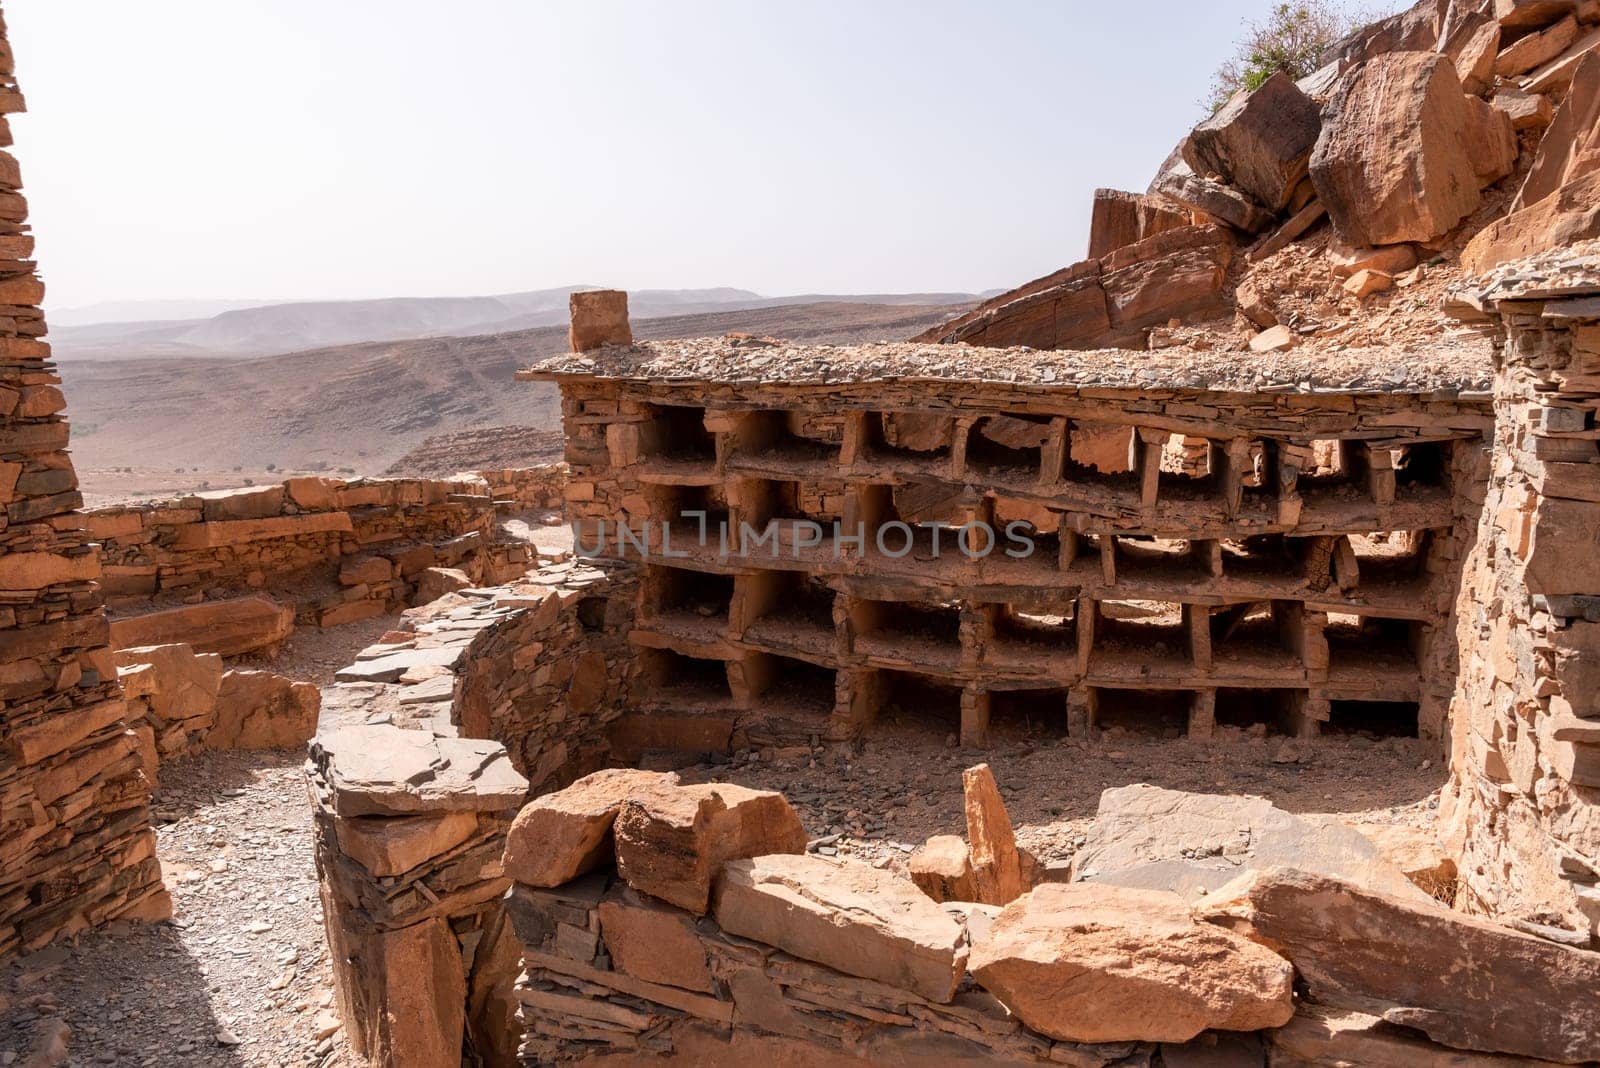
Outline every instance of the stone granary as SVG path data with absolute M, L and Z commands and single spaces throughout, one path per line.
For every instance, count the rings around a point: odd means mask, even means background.
M 934 731 L 982 746 L 991 718 L 1026 715 L 1077 736 L 1111 725 L 1205 737 L 1217 722 L 1308 735 L 1355 726 L 1435 739 L 1442 736 L 1454 650 L 1450 614 L 1489 467 L 1488 343 L 1460 346 L 1439 375 L 1393 373 L 1388 352 L 1347 361 L 1336 383 L 1311 362 L 1229 368 L 1188 353 L 1160 360 L 901 345 L 827 349 L 739 338 L 615 347 L 545 362 L 529 376 L 560 383 L 568 435 L 569 503 L 580 551 L 638 561 L 643 568 L 634 641 L 655 684 L 647 702 L 656 737 L 717 739 L 720 747 L 859 737 L 887 704 L 917 711 Z

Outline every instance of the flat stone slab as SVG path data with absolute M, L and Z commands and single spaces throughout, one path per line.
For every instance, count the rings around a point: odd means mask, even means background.
M 460 661 L 465 649 L 464 643 L 436 647 L 403 649 L 371 659 L 357 661 L 339 670 L 336 674 L 337 681 L 395 682 L 408 670 L 418 667 L 437 667 L 454 668 Z
M 1566 1063 L 1600 1061 L 1600 953 L 1566 946 L 1504 927 L 1485 919 L 1376 893 L 1333 878 L 1285 868 L 1248 874 L 1196 904 L 1198 915 L 1277 948 L 1294 966 L 1317 1003 L 1353 1007 L 1377 1014 L 1389 1023 L 1419 1030 L 1443 1045 Z
M 1330 875 L 1420 903 L 1432 902 L 1368 837 L 1337 821 L 1299 818 L 1258 797 L 1190 793 L 1137 784 L 1104 790 L 1086 842 L 1073 859 L 1073 880 L 1178 892 L 1189 899 L 1220 888 L 1247 870 L 1284 866 Z
M 964 926 L 908 880 L 863 864 L 833 862 L 807 855 L 771 855 L 726 863 L 716 885 L 715 918 L 725 932 L 777 947 L 797 957 L 914 993 L 936 1003 L 949 1003 L 964 973 L 968 954 Z
M 515 771 L 502 744 L 486 740 L 435 737 L 432 732 L 404 729 L 387 724 L 344 726 L 312 739 L 310 755 L 332 790 L 334 810 L 341 816 L 400 815 L 454 811 L 503 811 L 516 808 L 526 799 L 528 781 Z

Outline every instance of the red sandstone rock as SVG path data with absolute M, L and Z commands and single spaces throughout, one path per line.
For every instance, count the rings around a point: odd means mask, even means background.
M 978 896 L 973 900 L 984 904 L 1005 906 L 1027 889 L 1022 880 L 1021 863 L 1012 826 L 988 764 L 980 764 L 963 772 L 964 808 L 968 833 L 973 881 Z
M 1220 110 L 1196 127 L 1189 138 L 1188 162 L 1199 174 L 1216 173 L 1274 214 L 1285 209 L 1298 182 L 1306 175 L 1308 162 L 1320 128 L 1320 111 L 1317 105 L 1298 89 L 1286 73 L 1277 72 L 1256 89 L 1237 92 Z
M 340 567 L 338 576 L 340 584 L 348 586 L 388 582 L 393 576 L 393 567 L 390 561 L 380 556 L 362 556 L 352 558 L 343 562 Z
M 1559 56 L 1524 77 L 1519 85 L 1523 90 L 1535 93 L 1561 95 L 1569 88 L 1579 67 L 1600 48 L 1600 27 L 1590 29 Z
M 1088 259 L 1097 260 L 1114 251 L 1160 232 L 1191 224 L 1191 216 L 1159 198 L 1148 195 L 1102 188 L 1095 190 L 1091 218 Z
M 1575 6 L 1575 0 L 1494 0 L 1492 12 L 1501 25 L 1509 29 L 1526 29 L 1547 26 L 1573 11 Z
M 358 817 L 333 821 L 340 850 L 377 877 L 399 876 L 435 857 L 440 856 L 473 836 L 478 827 L 478 815 L 473 812 L 446 812 L 434 816 L 384 817 Z
M 1346 292 L 1360 300 L 1370 295 L 1390 289 L 1393 285 L 1393 276 L 1384 272 L 1372 270 L 1361 270 L 1345 280 L 1342 287 Z
M 1482 274 L 1496 266 L 1588 238 L 1600 236 L 1600 172 L 1592 172 L 1563 185 L 1558 191 L 1523 209 L 1494 222 L 1475 235 L 1460 255 L 1462 266 L 1470 274 Z
M 1515 167 L 1518 151 L 1517 138 L 1511 117 L 1505 112 L 1475 97 L 1465 97 L 1470 119 L 1467 130 L 1469 152 L 1479 184 L 1486 187 L 1511 174 Z
M 1579 30 L 1575 16 L 1569 15 L 1545 29 L 1520 37 L 1499 53 L 1494 63 L 1494 74 L 1507 77 L 1523 73 L 1542 65 L 1559 56 L 1578 38 Z
M 704 946 L 696 934 L 694 918 L 682 911 L 655 901 L 626 887 L 613 890 L 599 905 L 601 934 L 615 969 L 645 981 L 710 993 L 716 990 Z
M 1566 184 L 1600 168 L 1600 56 L 1591 56 L 1582 63 L 1574 77 L 1570 91 L 1545 132 L 1529 172 L 1510 207 L 1513 213 L 1528 207 L 1556 193 Z
M 713 880 L 725 861 L 769 854 L 803 853 L 807 838 L 797 815 L 781 794 L 728 784 L 703 784 L 653 792 L 624 802 L 614 827 L 619 875 L 631 886 L 701 916 L 707 911 Z
M 1548 97 L 1540 94 L 1532 94 L 1510 86 L 1498 90 L 1490 102 L 1493 107 L 1503 111 L 1510 117 L 1514 130 L 1541 129 L 1548 126 L 1553 119 L 1554 109 Z
M 1004 908 L 987 937 L 974 944 L 969 965 L 975 978 L 1028 1026 L 1054 1038 L 1083 1042 L 1146 1041 L 1185 1042 L 1207 1029 L 1246 1031 L 1285 1024 L 1293 1014 L 1292 969 L 1285 959 L 1243 937 L 1197 921 L 1184 900 L 1174 893 L 1081 884 L 1044 884 Z
M 1407 52 L 1379 56 L 1345 78 L 1325 112 L 1322 131 L 1310 163 L 1311 179 L 1341 240 L 1357 245 L 1379 245 L 1431 240 L 1445 234 L 1478 206 L 1480 182 L 1467 146 L 1473 117 L 1454 69 L 1446 59 L 1434 53 Z
M 1432 52 L 1439 45 L 1441 37 L 1454 22 L 1455 6 L 1451 0 L 1420 0 L 1412 7 L 1363 27 L 1326 50 L 1321 58 L 1323 63 L 1334 66 L 1337 73 L 1343 73 L 1368 60 L 1388 53 L 1408 51 Z
M 1452 28 L 1443 46 L 1443 51 L 1451 59 L 1466 92 L 1473 95 L 1481 94 L 1494 83 L 1494 70 L 1502 35 L 1499 23 L 1476 11 L 1462 11 L 1452 22 Z
M 612 826 L 626 799 L 677 787 L 679 779 L 675 774 L 629 769 L 607 769 L 586 776 L 565 789 L 536 798 L 521 809 L 508 832 L 504 860 L 505 875 L 515 881 L 537 887 L 555 887 L 613 861 Z
M 569 299 L 570 318 L 569 343 L 572 352 L 583 352 L 604 345 L 626 345 L 631 343 L 632 337 L 628 316 L 627 293 L 616 290 L 573 292 Z
M 118 649 L 165 644 L 187 644 L 198 652 L 232 656 L 263 649 L 273 649 L 282 643 L 293 630 L 294 609 L 263 597 L 251 596 L 212 601 L 115 619 L 110 624 L 111 644 Z
M 930 838 L 909 857 L 908 864 L 908 876 L 921 890 L 936 902 L 978 902 L 978 890 L 974 880 L 970 853 L 966 842 L 957 835 L 941 835 Z
M 431 567 L 424 570 L 418 577 L 416 583 L 416 591 L 412 598 L 412 605 L 418 607 L 429 604 L 449 594 L 462 589 L 470 588 L 473 584 L 471 577 L 459 569 L 442 567 Z
M 248 486 L 240 488 L 203 492 L 195 495 L 201 502 L 203 518 L 205 522 L 264 519 L 280 516 L 286 491 L 281 483 L 263 486 Z
M 316 685 L 283 677 L 270 672 L 233 670 L 223 675 L 216 697 L 216 723 L 205 742 L 212 749 L 264 749 L 298 747 L 308 741 L 316 731 L 321 693 Z
M 1247 195 L 1223 183 L 1196 175 L 1189 164 L 1181 161 L 1158 177 L 1151 191 L 1165 198 L 1248 234 L 1258 233 L 1271 223 L 1273 215 Z
M 837 862 L 806 855 L 779 855 L 734 861 L 725 865 L 716 887 L 715 919 L 725 932 L 771 945 L 797 957 L 912 992 L 937 1003 L 950 1002 L 965 970 L 967 951 L 963 926 L 906 880 L 860 863 Z
M 1419 1030 L 1445 1045 L 1565 1062 L 1600 1060 L 1600 955 L 1503 928 L 1487 920 L 1362 889 L 1334 878 L 1286 869 L 1250 874 L 1202 899 L 1196 911 L 1209 920 L 1232 927 L 1288 956 L 1318 1003 L 1381 1007 L 1385 1021 Z

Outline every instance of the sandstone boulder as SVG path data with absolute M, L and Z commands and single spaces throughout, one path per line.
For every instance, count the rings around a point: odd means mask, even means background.
M 1271 1053 L 1269 1063 L 1275 1068 L 1319 1068 L 1324 1065 L 1359 1066 L 1363 1068 L 1553 1068 L 1552 1063 L 1492 1054 L 1476 1054 L 1441 1047 L 1407 1029 L 1398 1028 L 1373 1015 L 1358 1010 L 1314 1005 L 1302 1005 L 1288 1024 L 1268 1034 Z
M 1600 54 L 1586 58 L 1574 76 L 1570 92 L 1554 115 L 1534 157 L 1533 163 L 1509 210 L 1515 213 L 1556 193 L 1566 184 L 1586 174 L 1600 169 Z
M 1283 351 L 1293 347 L 1298 343 L 1299 337 L 1288 325 L 1279 324 L 1268 328 L 1251 337 L 1249 341 L 1249 346 L 1252 352 L 1260 354 Z
M 679 779 L 675 774 L 631 769 L 606 769 L 584 777 L 565 789 L 540 796 L 521 808 L 507 835 L 504 863 L 505 875 L 517 882 L 536 887 L 556 887 L 594 869 L 613 863 L 612 827 L 623 804 L 629 797 L 676 787 Z
M 1296 87 L 1292 79 L 1280 70 L 1255 89 L 1238 91 L 1219 111 L 1196 127 L 1188 140 L 1189 151 L 1187 160 L 1197 173 L 1219 175 L 1275 215 L 1287 208 L 1296 185 L 1307 173 L 1309 159 L 1320 129 L 1320 107 Z
M 1461 266 L 1469 274 L 1480 275 L 1499 265 L 1600 235 L 1600 171 L 1579 177 L 1543 199 L 1492 223 L 1473 237 L 1461 254 Z
M 1540 66 L 1561 55 L 1578 38 L 1579 32 L 1576 16 L 1569 15 L 1544 29 L 1519 37 L 1497 55 L 1494 66 L 1494 73 L 1503 77 L 1518 75 Z
M 716 887 L 715 919 L 725 932 L 774 946 L 794 956 L 911 992 L 936 1003 L 950 1002 L 965 970 L 967 951 L 962 925 L 908 881 L 863 864 L 833 862 L 810 855 L 779 855 L 734 861 L 725 865 Z
M 467 573 L 459 569 L 443 567 L 431 567 L 422 571 L 416 578 L 416 590 L 412 598 L 412 605 L 419 607 L 429 604 L 449 594 L 473 586 L 473 580 Z
M 974 880 L 970 853 L 966 842 L 958 836 L 952 835 L 932 836 L 911 855 L 908 861 L 909 878 L 929 897 L 936 902 L 978 902 L 978 890 Z
M 1444 1045 L 1563 1062 L 1600 1060 L 1600 955 L 1501 927 L 1487 920 L 1364 889 L 1335 878 L 1282 868 L 1248 874 L 1198 903 L 1198 914 L 1274 947 L 1291 960 L 1317 1002 L 1379 1011 L 1388 1022 L 1417 1029 Z
M 1091 260 L 1097 260 L 1116 250 L 1158 233 L 1190 224 L 1190 215 L 1171 204 L 1149 195 L 1102 188 L 1095 190 L 1092 209 L 1088 256 Z
M 1100 284 L 1105 294 L 1110 330 L 1092 343 L 1099 346 L 1145 347 L 1145 330 L 1173 319 L 1201 319 L 1224 315 L 1227 309 L 1224 287 L 1234 248 L 1233 238 L 1220 226 L 1195 226 L 1167 231 L 1115 252 L 1105 258 Z
M 572 293 L 569 298 L 570 323 L 569 332 L 569 344 L 572 352 L 584 352 L 607 344 L 628 346 L 632 341 L 626 292 L 617 290 L 599 290 Z
M 1258 233 L 1271 223 L 1274 215 L 1244 193 L 1225 184 L 1197 175 L 1189 164 L 1180 160 L 1158 176 L 1151 192 L 1230 226 L 1246 234 Z
M 1393 287 L 1393 276 L 1381 271 L 1362 270 L 1345 280 L 1342 287 L 1346 292 L 1360 300 Z
M 1490 100 L 1491 106 L 1505 112 L 1511 120 L 1515 131 L 1543 129 L 1553 121 L 1554 109 L 1548 97 L 1540 94 L 1528 93 L 1514 87 L 1507 86 L 1498 90 Z
M 1576 0 L 1493 0 L 1493 14 L 1502 26 L 1508 29 L 1535 29 L 1549 25 L 1574 11 Z
M 706 913 L 715 874 L 726 861 L 770 854 L 803 853 L 807 838 L 798 817 L 782 794 L 727 784 L 706 784 L 679 787 L 625 800 L 614 826 L 618 872 L 630 886 L 701 916 Z
M 320 690 L 316 685 L 263 671 L 232 670 L 223 675 L 216 699 L 216 724 L 205 741 L 211 749 L 265 749 L 299 747 L 309 740 L 316 731 L 320 704 Z
M 1388 53 L 1408 51 L 1433 52 L 1452 23 L 1453 0 L 1420 0 L 1410 8 L 1362 27 L 1325 50 L 1321 58 L 1323 63 L 1331 65 L 1341 74 L 1366 61 Z
M 1467 129 L 1469 153 L 1472 159 L 1478 182 L 1484 187 L 1492 185 L 1514 172 L 1518 151 L 1516 135 L 1511 118 L 1507 113 L 1476 97 L 1465 97 L 1470 119 Z
M 1522 78 L 1519 87 L 1526 91 L 1560 97 L 1569 89 L 1577 71 L 1590 56 L 1600 50 L 1600 27 L 1590 27 L 1577 40 L 1560 55 Z
M 110 623 L 111 644 L 116 648 L 170 644 L 186 644 L 198 652 L 234 656 L 254 651 L 276 649 L 293 631 L 294 609 L 264 597 L 246 596 L 205 602 L 114 619 Z
M 965 343 L 995 347 L 1022 345 L 1043 349 L 1090 347 L 1103 337 L 1110 324 L 1104 292 L 1099 283 L 1099 264 L 1094 260 L 1072 266 L 991 299 L 977 309 L 920 335 L 918 340 Z
M 1260 797 L 1198 794 L 1138 784 L 1103 791 L 1095 819 L 1073 861 L 1074 879 L 1149 889 L 1172 890 L 1188 897 L 1223 887 L 1245 870 L 1279 866 L 1293 866 L 1337 876 L 1423 904 L 1430 900 L 1361 833 L 1336 821 L 1303 819 L 1282 810 Z
M 1477 11 L 1459 11 L 1452 21 L 1452 27 L 1443 45 L 1443 51 L 1452 60 L 1464 89 L 1469 95 L 1478 95 L 1487 90 L 1494 82 L 1494 68 L 1498 55 L 1501 39 L 1501 31 L 1498 22 Z
M 1401 871 L 1411 882 L 1430 895 L 1441 900 L 1447 900 L 1443 895 L 1453 887 L 1457 874 L 1456 862 L 1440 844 L 1432 829 L 1398 825 L 1352 824 L 1353 828 L 1373 843 L 1385 860 Z
M 1281 956 L 1236 934 L 1197 921 L 1181 898 L 1169 892 L 1079 884 L 1044 884 L 1003 909 L 987 937 L 974 944 L 969 964 L 974 977 L 1029 1027 L 1057 1039 L 1082 1042 L 1148 1041 L 1185 1042 L 1207 1029 L 1248 1031 L 1285 1024 L 1293 1014 L 1293 969 Z
M 1473 118 L 1456 71 L 1446 58 L 1434 53 L 1404 52 L 1381 55 L 1348 74 L 1324 113 L 1322 130 L 1309 165 L 1312 182 L 1341 240 L 1354 245 L 1380 245 L 1432 240 L 1445 234 L 1479 206 L 1481 184 L 1468 149 Z

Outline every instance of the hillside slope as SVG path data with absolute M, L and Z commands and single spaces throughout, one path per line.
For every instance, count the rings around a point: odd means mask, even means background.
M 62 362 L 61 367 L 74 410 L 73 452 L 89 492 L 95 491 L 95 471 L 127 465 L 191 467 L 213 472 L 244 466 L 256 472 L 269 463 L 280 469 L 353 468 L 362 473 L 378 473 L 428 437 L 466 429 L 505 426 L 559 429 L 559 404 L 552 386 L 513 382 L 513 370 L 567 349 L 564 327 L 542 328 L 483 336 L 370 343 L 249 359 L 144 359 Z M 949 307 L 826 303 L 648 319 L 634 324 L 641 338 L 685 337 L 744 331 L 817 341 L 851 342 L 906 337 L 945 318 Z
M 566 324 L 569 293 L 586 286 L 567 286 L 553 289 L 492 296 L 284 302 L 229 309 L 202 318 L 114 321 L 57 325 L 52 337 L 57 360 L 156 358 L 162 357 L 241 358 L 368 342 L 496 334 Z M 726 288 L 640 291 L 629 293 L 633 320 L 828 302 L 898 305 L 960 304 L 976 298 L 967 294 L 928 294 L 764 297 L 749 290 Z

